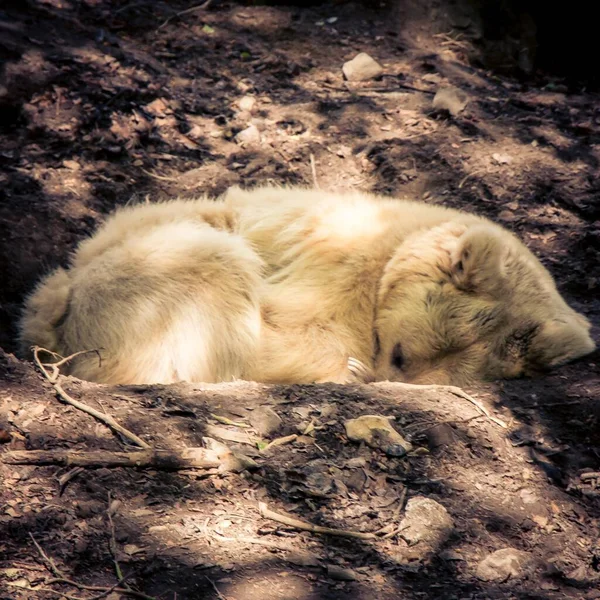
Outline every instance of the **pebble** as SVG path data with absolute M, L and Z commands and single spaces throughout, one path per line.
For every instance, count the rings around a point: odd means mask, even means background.
M 239 143 L 250 144 L 258 144 L 261 138 L 259 130 L 255 125 L 250 125 L 245 129 L 241 131 L 235 136 L 235 140 Z
M 252 411 L 249 419 L 252 426 L 261 436 L 269 436 L 276 432 L 280 427 L 282 423 L 282 420 L 276 412 L 269 406 L 261 406 Z
M 350 81 L 362 81 L 374 78 L 380 76 L 383 72 L 382 66 L 369 55 L 363 52 L 359 54 L 351 60 L 345 63 L 342 68 L 343 73 L 346 79 Z
M 529 553 L 512 548 L 504 548 L 494 552 L 479 562 L 476 573 L 477 578 L 484 581 L 503 581 L 522 577 L 525 573 L 526 568 L 531 564 L 532 558 Z
M 469 99 L 465 92 L 464 92 L 458 88 L 449 86 L 439 89 L 435 95 L 433 101 L 433 108 L 437 111 L 447 111 L 450 115 L 455 116 L 462 112 L 467 105 Z
M 434 551 L 445 542 L 454 528 L 454 523 L 444 506 L 432 499 L 420 496 L 416 496 L 408 500 L 405 511 L 405 515 L 400 524 L 401 536 L 410 544 L 426 543 Z
M 352 581 L 356 580 L 356 574 L 352 570 L 343 568 L 335 565 L 327 565 L 327 572 L 328 576 L 335 580 L 342 581 Z
M 239 108 L 243 111 L 252 112 L 256 104 L 256 99 L 252 96 L 246 95 L 239 100 L 238 104 Z
M 320 567 L 320 562 L 319 557 L 315 554 L 310 552 L 300 551 L 292 551 L 285 556 L 286 561 L 301 567 Z

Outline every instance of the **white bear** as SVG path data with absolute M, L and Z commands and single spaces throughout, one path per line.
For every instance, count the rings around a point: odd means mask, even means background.
M 272 383 L 342 382 L 379 380 L 462 385 L 477 380 L 516 377 L 563 364 L 595 350 L 588 321 L 565 304 L 547 270 L 515 236 L 489 220 L 448 208 L 360 193 L 340 194 L 305 188 L 261 187 L 248 191 L 234 187 L 218 200 L 205 198 L 141 205 L 118 209 L 94 236 L 79 245 L 67 270 L 59 269 L 43 280 L 28 299 L 20 325 L 20 345 L 24 351 L 34 344 L 65 356 L 83 350 L 100 350 L 101 360 L 93 353 L 77 357 L 70 363 L 70 373 L 83 379 L 114 384 L 165 384 L 179 381 L 216 382 L 243 379 Z

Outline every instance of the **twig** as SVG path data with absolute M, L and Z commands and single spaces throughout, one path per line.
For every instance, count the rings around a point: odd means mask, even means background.
M 484 170 L 485 169 L 477 169 L 467 174 L 460 182 L 458 186 L 458 189 L 462 189 L 462 188 L 468 179 L 477 175 L 481 174 Z
M 118 467 L 151 468 L 166 470 L 201 469 L 209 469 L 221 467 L 223 463 L 215 452 L 203 448 L 186 448 L 180 453 L 161 450 L 148 450 L 136 452 L 123 452 L 95 451 L 85 452 L 69 450 L 48 450 L 18 451 L 6 452 L 2 458 L 2 462 L 9 464 L 23 464 L 72 466 L 90 468 L 114 468 Z
M 115 591 L 123 594 L 131 593 L 135 596 L 142 598 L 153 598 L 131 590 L 127 587 L 121 587 L 121 584 L 132 575 L 128 574 L 112 586 L 108 587 L 100 586 L 92 586 L 86 585 L 64 578 L 57 578 L 44 582 L 48 585 L 55 583 L 61 583 L 74 586 L 81 590 L 96 591 L 101 592 L 95 596 L 84 599 L 87 600 L 100 600 Z
M 31 532 L 28 533 L 33 542 L 36 548 L 40 554 L 43 560 L 47 565 L 52 574 L 61 579 L 65 578 L 54 562 L 44 551 Z
M 438 386 L 446 391 L 458 397 L 465 399 L 470 402 L 484 415 L 491 421 L 506 430 L 508 427 L 507 423 L 500 419 L 491 415 L 487 408 L 480 402 L 465 392 L 461 388 L 454 386 Z
M 431 95 L 435 95 L 435 91 L 420 88 L 406 84 L 395 82 L 394 85 L 396 87 L 388 88 L 381 88 L 369 87 L 357 88 L 356 91 L 370 91 L 378 93 L 392 93 L 396 92 L 400 89 L 405 89 L 410 91 L 414 91 L 422 93 Z
M 313 180 L 313 183 L 316 189 L 320 189 L 318 182 L 317 176 L 315 159 L 313 154 L 311 152 L 310 157 L 310 163 Z
M 331 535 L 335 536 L 366 540 L 380 539 L 381 535 L 380 532 L 375 532 L 365 533 L 319 526 L 284 515 L 275 512 L 269 509 L 265 502 L 259 502 L 259 511 L 262 517 L 275 521 L 293 528 L 320 534 Z
M 58 380 L 60 372 L 59 367 L 75 357 L 85 353 L 94 352 L 98 352 L 96 350 L 90 351 L 79 352 L 65 358 L 61 358 L 57 363 L 42 363 L 39 356 L 39 352 L 45 352 L 57 356 L 56 354 L 38 346 L 33 347 L 34 362 L 46 379 L 50 382 L 61 399 L 76 408 L 94 417 L 112 429 L 142 448 L 148 449 L 152 448 L 149 444 L 119 424 L 109 415 L 104 414 L 71 397 L 62 387 Z M 48 372 L 48 368 L 52 369 L 52 373 Z
M 277 438 L 272 441 L 263 448 L 262 448 L 261 452 L 265 452 L 272 448 L 290 443 L 294 441 L 298 438 L 298 435 L 294 434 L 288 436 Z
M 197 10 L 205 9 L 209 7 L 213 0 L 206 0 L 202 3 L 191 7 L 175 14 L 166 19 L 156 30 L 157 31 L 161 29 L 167 25 L 171 20 L 196 11 Z
M 155 600 L 154 598 L 126 587 L 119 587 L 130 575 L 124 576 L 113 586 L 108 587 L 102 586 L 92 586 L 79 583 L 66 577 L 58 568 L 54 562 L 45 552 L 31 532 L 29 535 L 47 567 L 56 578 L 46 581 L 46 585 L 51 585 L 55 583 L 60 583 L 72 586 L 81 590 L 96 591 L 101 593 L 91 598 L 83 599 L 47 588 L 23 588 L 29 591 L 46 592 L 55 594 L 71 600 L 99 600 L 114 591 L 121 593 L 128 594 L 143 600 Z
M 113 562 L 115 567 L 115 571 L 118 579 L 122 580 L 124 577 L 119 563 L 117 554 L 118 552 L 115 533 L 115 528 L 111 513 L 112 509 L 111 495 L 109 490 L 108 495 L 108 500 L 107 515 L 109 523 L 110 533 L 109 549 L 113 557 Z M 128 585 L 125 589 L 130 589 Z
M 219 422 L 225 425 L 228 425 L 240 428 L 250 428 L 249 424 L 232 420 L 226 417 L 214 414 L 215 413 L 210 413 L 210 416 Z
M 119 587 L 125 582 L 125 580 L 131 576 L 131 573 L 126 575 L 122 578 L 116 583 L 112 586 L 102 591 L 97 595 L 88 600 L 100 600 L 104 598 L 110 594 L 117 589 L 123 589 L 127 593 L 132 590 L 127 586 L 122 588 Z
M 410 390 L 426 390 L 445 391 L 459 397 L 467 400 L 473 404 L 479 411 L 491 421 L 503 428 L 507 429 L 508 425 L 500 419 L 491 415 L 487 408 L 477 400 L 465 392 L 460 388 L 456 386 L 433 384 L 427 385 L 413 384 L 401 382 L 393 382 L 393 386 L 400 387 Z
M 220 600 L 227 600 L 227 599 L 220 591 L 215 583 L 207 576 L 205 576 L 205 577 L 209 583 L 210 583 L 214 590 Z
M 5 585 L 21 590 L 25 590 L 30 592 L 45 593 L 53 594 L 67 600 L 87 600 L 89 599 L 84 599 L 77 596 L 73 596 L 50 588 L 34 588 L 34 587 L 18 585 L 10 582 L 5 582 Z
M 155 174 L 142 168 L 140 168 L 140 170 L 149 176 L 158 180 L 163 181 L 172 182 L 176 182 L 181 178 L 179 177 L 175 177 L 163 176 Z

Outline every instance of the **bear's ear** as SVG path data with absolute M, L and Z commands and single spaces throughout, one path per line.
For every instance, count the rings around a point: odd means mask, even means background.
M 493 226 L 483 224 L 470 227 L 457 241 L 457 245 L 451 255 L 451 274 L 453 282 L 458 288 L 468 291 L 485 291 L 492 294 L 501 291 L 506 273 L 506 263 L 512 239 L 508 235 L 504 236 Z
M 552 319 L 544 322 L 538 333 L 533 340 L 529 350 L 528 361 L 533 367 L 547 369 L 564 364 L 589 354 L 595 350 L 596 346 L 589 333 L 590 323 L 581 315 L 574 313 L 563 317 Z

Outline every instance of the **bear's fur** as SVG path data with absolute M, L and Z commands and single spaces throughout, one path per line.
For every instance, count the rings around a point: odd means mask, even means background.
M 265 187 L 247 191 L 232 187 L 221 199 L 181 200 L 123 208 L 114 213 L 93 237 L 81 243 L 67 270 L 59 269 L 43 280 L 29 298 L 19 327 L 22 350 L 35 344 L 65 356 L 83 350 L 100 349 L 101 360 L 94 354 L 81 355 L 71 362 L 71 374 L 84 379 L 115 384 L 143 384 L 188 381 L 214 382 L 246 379 L 268 382 L 336 382 L 386 380 L 420 383 L 463 384 L 479 379 L 515 377 L 562 364 L 595 350 L 588 321 L 565 304 L 547 270 L 515 236 L 486 219 L 446 208 L 359 193 L 341 194 L 298 188 Z

